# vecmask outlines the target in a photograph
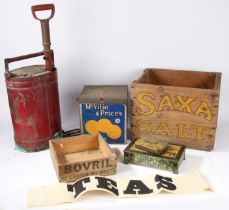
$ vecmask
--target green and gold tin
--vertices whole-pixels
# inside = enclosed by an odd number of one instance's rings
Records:
[[[134,141],[133,141],[125,148],[124,153],[124,163],[127,164],[134,164],[151,167],[165,170],[170,171],[176,174],[178,173],[178,169],[181,163],[185,158],[185,147],[180,145],[170,144],[168,144],[165,150],[162,154],[159,155],[153,154],[145,149],[140,149],[139,146],[139,139],[138,139]],[[146,143],[142,145],[149,145],[149,143],[145,139]],[[142,144],[142,140],[141,138],[141,142]]]

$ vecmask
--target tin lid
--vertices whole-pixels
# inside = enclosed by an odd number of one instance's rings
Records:
[[[175,161],[179,161],[181,157],[182,157],[185,152],[185,146],[172,144],[168,144],[165,151],[161,154],[159,156],[160,158],[173,160]],[[138,139],[134,140],[124,149],[124,156],[127,153],[139,154],[153,156],[157,156],[158,158],[158,155],[153,154],[148,151],[140,149],[137,147],[136,146],[136,142]]]
[[[127,104],[128,98],[128,86],[126,85],[85,85],[79,97],[77,98],[80,103],[106,103],[110,104],[115,103]]]
[[[140,138],[135,141],[135,147],[139,149],[150,153],[150,154],[159,155],[160,155],[165,152],[168,147],[168,143],[158,141],[154,139],[146,139]]]
[[[21,78],[26,78],[38,76],[45,74],[51,73],[45,69],[45,65],[30,65],[32,66],[28,66],[19,68],[12,70],[9,72],[10,76],[10,77],[14,78],[12,77]]]

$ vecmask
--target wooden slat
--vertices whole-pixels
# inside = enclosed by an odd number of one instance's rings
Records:
[[[218,109],[220,90],[221,73],[213,72],[203,72],[185,71],[158,69],[146,69],[141,77],[136,81],[132,82],[131,87],[131,110],[132,116],[131,131],[133,139],[140,138],[149,137],[170,143],[179,144],[198,149],[207,150],[212,150],[214,146],[216,127],[217,127]],[[187,100],[191,101],[188,105],[181,108]]]

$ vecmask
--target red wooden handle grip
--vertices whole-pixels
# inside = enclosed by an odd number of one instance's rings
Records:
[[[31,7],[32,13],[34,18],[41,21],[47,21],[49,20],[54,16],[55,10],[54,4],[44,4],[42,5],[36,5]],[[46,10],[51,10],[51,14],[48,18],[44,19],[41,19],[36,16],[36,12],[39,11],[44,11]]]

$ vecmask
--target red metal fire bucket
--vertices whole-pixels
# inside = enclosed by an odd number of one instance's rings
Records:
[[[41,20],[42,32],[44,51],[27,55],[5,59],[5,79],[7,88],[10,110],[14,131],[14,135],[16,146],[21,150],[30,152],[42,150],[48,147],[48,140],[52,138],[55,133],[61,131],[61,124],[59,98],[57,76],[57,72],[54,66],[53,52],[50,48],[49,27],[49,19],[53,17],[54,13],[54,5],[50,4],[51,5],[40,5],[32,7],[33,14],[37,20],[35,13],[36,11],[47,10],[51,9],[52,13],[48,19]],[[43,55],[47,65],[36,65],[28,66],[9,71],[9,63],[25,59],[31,58]]]

